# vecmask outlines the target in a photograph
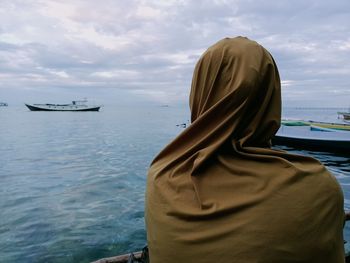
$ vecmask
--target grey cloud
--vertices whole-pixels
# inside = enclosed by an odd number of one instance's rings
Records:
[[[271,1],[242,0],[230,1],[136,1],[119,1],[105,0],[101,5],[92,0],[82,1],[26,1],[25,5],[20,1],[3,0],[0,9],[0,91],[5,90],[9,92],[26,87],[39,92],[50,87],[56,92],[61,90],[68,94],[70,90],[86,89],[92,96],[101,94],[101,90],[123,90],[142,96],[146,99],[148,95],[153,99],[184,100],[189,91],[193,68],[201,53],[208,47],[224,37],[242,35],[256,40],[268,49],[276,59],[282,77],[285,101],[305,101],[305,97],[312,98],[315,104],[334,103],[328,101],[331,95],[340,102],[341,95],[349,100],[350,42],[349,34],[350,2],[346,0],[339,0],[332,3],[325,1]],[[96,95],[92,92],[96,87]]]

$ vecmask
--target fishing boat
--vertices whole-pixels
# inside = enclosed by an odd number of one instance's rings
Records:
[[[327,128],[324,128],[317,125],[291,126],[282,125],[274,137],[272,141],[274,145],[285,145],[294,147],[298,148],[313,149],[322,151],[333,152],[350,152],[350,132]]]
[[[325,122],[321,122],[309,120],[295,120],[283,119],[281,123],[284,126],[316,126],[324,128],[339,130],[345,130],[350,131],[350,124],[342,123]]]
[[[119,263],[138,262],[142,262],[141,260],[141,256],[142,252],[141,251],[137,251],[139,252],[136,252],[125,254],[120,255],[112,257],[104,258],[98,260],[90,263]],[[128,260],[131,258],[132,258],[132,260]]]
[[[146,245],[142,250],[143,251],[140,251],[124,254],[112,257],[104,258],[98,260],[90,263],[149,263],[149,259],[148,248]]]
[[[350,107],[349,110],[345,112],[337,112],[338,116],[338,118],[341,118],[346,121],[350,121]]]
[[[350,112],[338,112],[338,116],[343,116],[341,117],[345,120],[350,120]]]
[[[32,111],[99,111],[99,110],[101,106],[99,105],[87,105],[87,100],[74,100],[76,101],[72,101],[72,103],[68,104],[29,104],[25,103],[26,106]]]

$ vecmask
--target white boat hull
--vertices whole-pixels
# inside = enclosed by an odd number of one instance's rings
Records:
[[[99,110],[101,106],[92,106],[82,105],[66,104],[68,105],[60,104],[24,104],[32,111],[99,111]]]

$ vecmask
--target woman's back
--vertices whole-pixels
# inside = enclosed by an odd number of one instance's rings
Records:
[[[205,52],[196,66],[193,79],[190,99],[192,124],[160,153],[153,162],[149,170],[146,199],[146,218],[148,242],[151,263],[171,262],[235,262],[240,263],[267,262],[308,262],[344,262],[342,231],[343,221],[343,196],[338,183],[322,164],[312,158],[290,154],[270,148],[270,140],[279,127],[281,106],[280,89],[280,82],[277,68],[270,54],[258,44],[245,38],[239,37],[220,41]]]

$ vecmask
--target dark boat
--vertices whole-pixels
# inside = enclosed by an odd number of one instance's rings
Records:
[[[80,100],[75,101],[71,101],[73,102],[69,104],[24,104],[32,111],[99,111],[99,110],[101,106],[95,106],[97,105],[90,106],[86,104],[87,100]]]
[[[331,152],[350,152],[350,131],[343,131],[315,126],[288,126],[282,125],[273,139],[272,142],[275,145],[284,145],[291,146],[297,148],[317,150]]]
[[[146,245],[141,251],[125,254],[112,257],[104,258],[98,260],[90,263],[149,263],[149,259],[148,248]]]
[[[96,261],[90,262],[93,263],[127,263],[131,257],[132,259],[133,257],[133,261],[130,260],[130,262],[142,262],[141,259],[142,252],[141,251],[137,251],[139,252],[130,253],[117,256],[113,257],[103,258]]]

